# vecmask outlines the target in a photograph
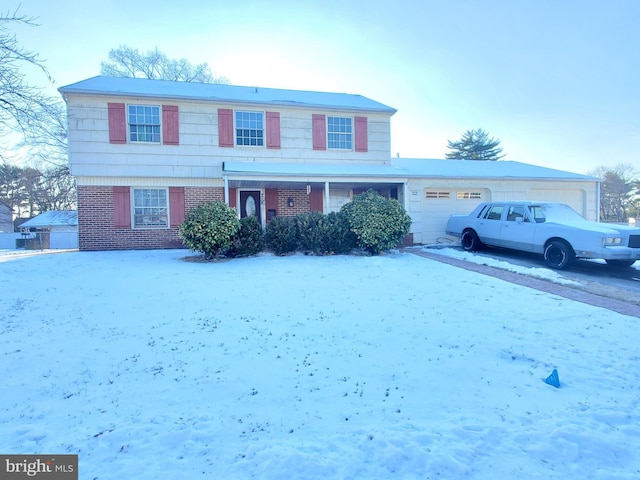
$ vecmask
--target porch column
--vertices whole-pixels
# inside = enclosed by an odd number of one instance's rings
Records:
[[[228,204],[229,206],[229,189],[228,178],[225,174],[223,177],[224,185],[224,200],[227,206]]]
[[[329,181],[325,182],[325,204],[324,213],[328,215],[330,207],[329,190],[330,192],[329,185]]]
[[[403,205],[406,212],[409,212],[409,201],[407,192],[408,192],[407,186],[407,182],[404,182],[403,185]]]

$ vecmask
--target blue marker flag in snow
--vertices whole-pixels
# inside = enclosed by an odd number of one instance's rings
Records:
[[[544,380],[545,382],[546,383],[555,387],[558,388],[560,387],[559,375],[558,374],[557,369],[554,369],[551,375],[550,375]]]

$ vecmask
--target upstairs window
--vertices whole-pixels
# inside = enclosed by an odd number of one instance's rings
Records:
[[[137,142],[160,143],[160,107],[156,106],[140,105],[128,105],[128,118],[129,138],[130,142]]]
[[[168,228],[168,200],[167,189],[164,188],[138,189],[133,189],[133,200],[134,228]]]
[[[263,112],[245,111],[235,111],[235,121],[236,143],[237,146],[264,146],[264,116]]]
[[[353,143],[353,129],[352,118],[348,117],[339,117],[327,116],[327,133],[328,149],[336,149],[351,150]]]

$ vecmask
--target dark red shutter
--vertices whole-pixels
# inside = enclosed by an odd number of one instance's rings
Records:
[[[131,228],[131,219],[130,196],[130,187],[113,186],[113,223],[115,228]]]
[[[236,199],[236,189],[234,188],[229,188],[229,193],[228,204],[231,208],[235,208],[237,204]]]
[[[280,112],[266,112],[266,128],[267,148],[272,149],[281,149],[280,118]]]
[[[355,117],[355,152],[368,152],[368,142],[367,121],[367,117]]]
[[[312,114],[312,124],[313,146],[313,150],[326,150],[326,120],[325,115],[317,114]]]
[[[184,221],[185,215],[185,195],[183,187],[169,187],[170,220],[170,226],[173,227],[178,226]]]
[[[218,109],[218,124],[219,146],[222,147],[233,147],[234,145],[233,109]]]
[[[323,212],[323,189],[312,189],[310,192],[310,211],[315,212]]]
[[[126,128],[125,103],[108,103],[108,112],[109,134],[109,142],[113,144],[126,144]]]
[[[163,144],[168,145],[179,145],[179,117],[178,106],[162,105],[163,137]]]

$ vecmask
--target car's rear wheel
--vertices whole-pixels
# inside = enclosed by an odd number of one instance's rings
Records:
[[[461,236],[461,245],[464,250],[469,251],[476,251],[481,249],[482,245],[480,240],[475,231],[470,229],[466,229],[468,230],[464,230]]]
[[[544,258],[548,266],[555,269],[567,269],[573,262],[575,258],[575,254],[572,248],[567,242],[560,240],[553,240],[545,247],[544,254]]]
[[[610,267],[623,268],[632,266],[635,262],[635,260],[605,260],[606,262]]]

